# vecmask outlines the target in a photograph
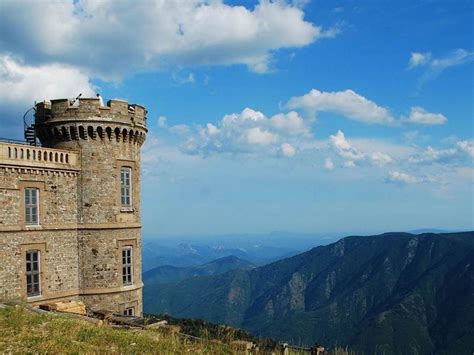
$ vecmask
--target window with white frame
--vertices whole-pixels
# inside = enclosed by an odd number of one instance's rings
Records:
[[[36,188],[25,188],[25,199],[24,203],[25,209],[25,224],[32,225],[39,225],[39,190]]]
[[[133,250],[131,246],[127,246],[122,248],[122,269],[123,285],[132,285],[133,283],[133,277],[132,252]]]
[[[131,308],[128,308],[123,311],[123,315],[126,316],[134,316],[134,307],[129,307]]]
[[[27,297],[32,297],[41,295],[40,274],[40,251],[36,250],[26,251],[26,289]]]
[[[124,207],[131,207],[132,205],[132,181],[131,183],[132,169],[129,167],[123,167],[122,166],[120,175],[121,189],[121,205]]]

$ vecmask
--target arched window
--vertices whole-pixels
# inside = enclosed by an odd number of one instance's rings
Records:
[[[97,132],[98,136],[102,139],[104,138],[103,133],[103,128],[100,126],[97,127]]]
[[[71,126],[69,127],[70,135],[71,139],[77,139],[77,137],[75,127]]]
[[[83,126],[79,126],[79,135],[80,139],[84,139],[85,140],[86,138],[85,131]]]
[[[64,127],[62,127],[61,130],[62,138],[65,140],[69,140],[68,137],[67,133],[67,129]]]
[[[88,126],[88,137],[91,139],[95,139],[94,130],[95,129],[91,126]]]
[[[107,137],[110,141],[112,138],[112,131],[111,127],[107,127],[106,130]]]

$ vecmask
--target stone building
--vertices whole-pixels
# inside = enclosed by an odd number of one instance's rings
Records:
[[[65,300],[80,300],[92,309],[104,309],[131,315],[142,315],[140,188],[140,149],[146,137],[146,108],[119,100],[110,100],[105,107],[99,98],[84,98],[74,105],[69,99],[50,100],[36,104],[34,130],[42,146],[0,142],[0,301],[22,299],[31,304],[37,304]]]

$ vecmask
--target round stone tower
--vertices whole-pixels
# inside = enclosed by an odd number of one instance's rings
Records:
[[[79,296],[91,309],[103,309],[127,314],[142,315],[141,244],[140,197],[140,150],[147,134],[146,121],[147,110],[143,107],[120,100],[110,100],[105,107],[100,98],[83,98],[74,104],[68,99],[63,99],[41,102],[36,105],[35,127],[37,136],[44,147],[76,150],[79,154],[81,167],[77,185],[77,223],[79,263]]]

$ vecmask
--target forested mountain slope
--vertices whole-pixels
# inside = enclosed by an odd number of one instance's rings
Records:
[[[317,341],[329,346],[336,344],[367,352],[382,351],[388,353],[471,353],[474,348],[474,231],[463,233],[427,234],[390,233],[367,237],[348,237],[330,245],[318,247],[307,252],[256,269],[231,271],[219,276],[193,278],[177,284],[145,289],[145,311],[152,313],[169,313],[174,316],[202,318],[214,322],[243,327],[257,335],[269,336],[295,343],[312,344]]]

